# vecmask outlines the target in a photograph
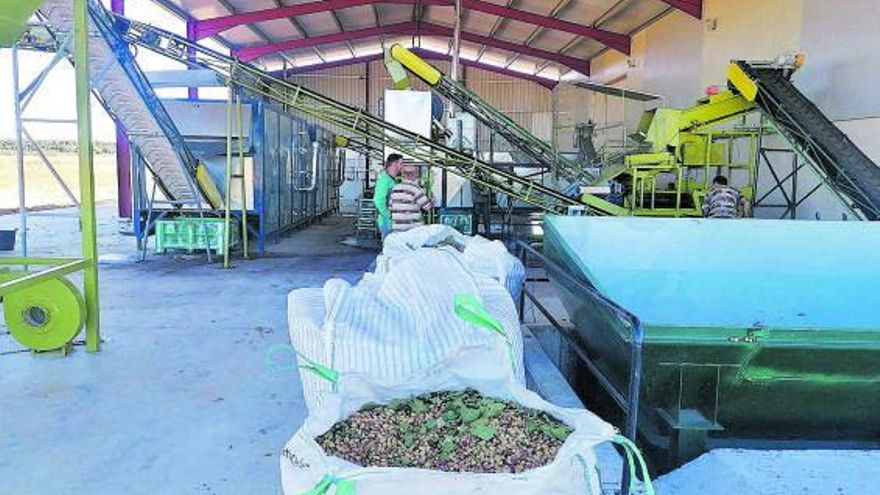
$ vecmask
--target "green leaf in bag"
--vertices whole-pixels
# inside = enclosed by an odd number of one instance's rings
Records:
[[[412,412],[418,414],[423,412],[427,410],[427,405],[422,400],[414,399],[410,401],[409,405]]]
[[[565,441],[572,432],[573,431],[571,428],[564,426],[554,426],[549,428],[550,437],[551,436],[561,441]]]
[[[465,406],[459,407],[459,414],[463,423],[470,423],[475,421],[481,417],[481,411],[478,409],[472,408]]]
[[[497,431],[493,426],[489,425],[485,419],[481,419],[473,423],[471,427],[471,432],[476,436],[482,440],[485,441],[491,440],[496,435]]]
[[[458,413],[453,409],[448,409],[443,413],[442,417],[445,421],[450,422],[454,421],[459,418],[458,417]]]
[[[457,437],[450,435],[446,435],[441,443],[441,451],[445,452],[449,452],[454,451],[457,446]]]

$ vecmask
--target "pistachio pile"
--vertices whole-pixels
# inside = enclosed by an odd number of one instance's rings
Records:
[[[484,396],[473,389],[462,391],[442,391],[394,401],[386,405],[369,404],[343,421],[337,423],[327,432],[317,438],[318,444],[329,454],[365,467],[412,467],[454,472],[495,473],[516,473],[550,464],[572,429],[544,412],[521,407],[517,404]]]

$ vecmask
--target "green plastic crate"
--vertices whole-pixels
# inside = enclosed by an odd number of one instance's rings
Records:
[[[185,250],[190,253],[201,250],[210,249],[219,253],[223,251],[225,236],[225,223],[223,218],[196,218],[182,217],[180,218],[161,220],[157,222],[155,227],[156,253],[165,253],[168,249]],[[238,243],[239,236],[237,223],[233,222],[231,226],[231,247],[235,247]]]

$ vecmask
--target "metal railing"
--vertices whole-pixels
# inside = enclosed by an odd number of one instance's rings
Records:
[[[523,241],[518,240],[515,245],[517,256],[526,268],[530,260],[536,259],[540,261],[547,272],[563,278],[578,289],[584,296],[590,298],[609,311],[617,318],[631,328],[631,348],[629,378],[626,391],[619,390],[601,371],[580,342],[573,328],[561,324],[533,293],[524,286],[518,302],[519,315],[521,321],[527,297],[568,343],[577,355],[626,416],[624,434],[632,440],[636,440],[640,402],[640,392],[642,376],[642,346],[644,338],[644,331],[641,321],[638,317],[600,293],[591,283],[572,274]],[[546,281],[526,278],[526,282],[533,281]]]
[[[637,439],[638,421],[642,375],[642,347],[644,339],[644,330],[640,319],[635,315],[600,293],[596,287],[566,270],[523,241],[517,240],[514,247],[517,256],[527,270],[530,260],[535,259],[539,260],[547,274],[561,277],[578,289],[581,293],[612,313],[619,320],[631,328],[630,356],[630,367],[626,391],[619,390],[595,363],[581,343],[574,328],[561,324],[533,293],[529,291],[524,282],[518,303],[519,319],[523,320],[526,299],[528,298],[565,340],[601,386],[609,395],[625,415],[624,435],[635,443]],[[629,493],[632,482],[629,469],[622,469],[621,493]],[[525,282],[549,281],[549,279],[532,279],[526,278]]]

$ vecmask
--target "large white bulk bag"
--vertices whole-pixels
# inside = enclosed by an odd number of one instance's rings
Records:
[[[489,240],[479,236],[467,236],[447,225],[427,225],[404,232],[394,233],[385,239],[382,252],[377,258],[376,267],[376,275],[380,276],[402,256],[420,249],[440,249],[448,251],[458,257],[471,273],[496,279],[507,287],[509,293],[516,301],[519,297],[525,276],[525,270],[520,260],[510,254],[502,242]]]
[[[587,410],[562,408],[549,403],[521,385],[506,367],[496,365],[506,357],[498,348],[470,347],[460,349],[453,355],[402,380],[391,380],[354,373],[344,373],[339,376],[338,393],[328,394],[320,407],[312,411],[301,428],[288,442],[280,459],[283,491],[287,495],[343,493],[351,495],[384,495],[395,494],[450,495],[489,493],[509,495],[528,495],[601,494],[594,449],[597,444],[617,438],[615,428]],[[515,474],[458,473],[412,468],[362,467],[325,453],[315,439],[368,403],[386,404],[393,400],[437,391],[462,390],[472,388],[485,395],[514,402],[526,407],[547,412],[573,429],[553,461],[545,466]]]
[[[427,368],[459,352],[460,348],[478,345],[503,349],[508,357],[487,364],[509,368],[520,383],[524,383],[521,333],[515,306],[505,286],[493,278],[471,273],[456,254],[436,249],[423,249],[396,257],[394,264],[380,276],[367,275],[354,286],[341,279],[331,279],[323,286],[323,301],[313,289],[294,290],[289,297],[288,316],[291,342],[304,363],[309,361],[333,368],[341,372],[361,372],[380,379],[400,379]],[[475,324],[456,314],[456,302],[463,296],[470,296],[497,324],[497,331]],[[306,405],[311,410],[319,404],[322,396],[333,388],[326,382],[303,370],[301,376]]]

